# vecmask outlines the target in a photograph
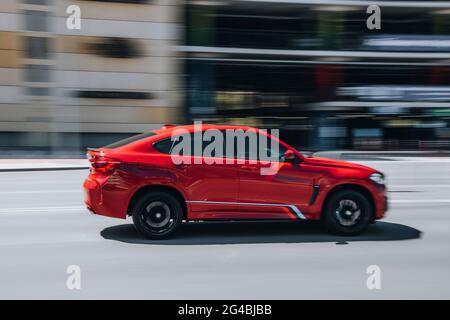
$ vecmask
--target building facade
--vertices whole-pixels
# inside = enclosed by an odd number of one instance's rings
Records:
[[[186,43],[180,50],[185,55],[187,75],[187,109],[191,119],[206,119],[210,121],[243,123],[264,127],[279,128],[283,137],[292,144],[305,149],[355,148],[359,149],[417,149],[450,148],[450,2],[436,1],[377,1],[381,12],[380,29],[367,27],[369,1],[309,0],[280,0],[192,1],[186,5]]]
[[[165,123],[181,123],[199,120],[279,128],[282,138],[301,149],[450,149],[450,5],[445,1],[377,1],[381,11],[381,29],[369,29],[367,25],[369,1],[329,0],[5,0],[0,3],[0,152],[80,153],[87,146],[97,147],[131,134],[151,130]],[[67,28],[68,8],[73,4],[81,8],[81,30]]]
[[[183,118],[183,100],[181,62],[173,48],[180,45],[183,13],[181,4],[176,0],[98,0],[1,0],[0,5],[0,152],[37,150],[47,153],[62,153],[79,152],[88,146],[99,146],[127,135],[154,129],[165,123],[180,122]],[[67,10],[72,4],[81,8],[81,29],[72,29],[67,26],[67,21],[72,12]]]

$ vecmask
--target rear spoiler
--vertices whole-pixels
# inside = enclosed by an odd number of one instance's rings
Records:
[[[161,128],[161,130],[164,130],[175,127],[177,126],[174,124],[164,124]]]
[[[103,151],[98,148],[92,148],[88,147],[87,150],[87,157],[89,158],[94,157],[103,156]]]

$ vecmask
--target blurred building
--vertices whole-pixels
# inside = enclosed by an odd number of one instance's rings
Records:
[[[187,77],[187,110],[191,119],[205,119],[209,121],[243,123],[265,127],[280,128],[283,137],[300,148],[318,149],[333,148],[387,149],[415,149],[450,148],[450,7],[447,1],[377,1],[381,8],[381,30],[368,30],[366,20],[370,15],[365,12],[371,1],[309,0],[227,0],[209,1],[189,0],[186,5],[186,45],[178,49],[185,55]]]
[[[450,149],[450,5],[444,1],[377,1],[381,6],[381,30],[369,30],[366,26],[368,1],[334,0],[1,0],[0,5],[0,153],[37,151],[56,153],[79,152],[87,146],[100,146],[127,135],[160,127],[164,123],[180,123],[200,119],[210,122],[244,124],[280,129],[282,138],[302,149],[354,148],[359,149]],[[81,7],[81,30],[70,30],[66,27],[67,9],[71,4]]]
[[[183,117],[180,63],[172,47],[180,45],[182,8],[176,0],[26,0],[1,0],[0,5],[0,152],[23,150],[27,152],[34,150],[57,153],[78,152],[87,146],[99,146],[127,135],[160,127],[164,123],[181,121]],[[67,9],[71,5],[78,5],[81,10],[81,30],[70,30],[66,27]]]

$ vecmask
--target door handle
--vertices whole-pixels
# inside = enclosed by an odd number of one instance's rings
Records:
[[[260,169],[254,166],[241,166],[241,169],[245,171],[254,172],[258,171]]]
[[[184,169],[187,168],[187,164],[183,163],[178,163],[180,164],[174,164],[176,168],[180,169]]]

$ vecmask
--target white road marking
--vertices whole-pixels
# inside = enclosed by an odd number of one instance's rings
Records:
[[[13,214],[30,213],[42,212],[47,213],[57,213],[71,211],[78,211],[87,210],[85,206],[57,206],[53,207],[33,207],[11,208],[4,208],[0,209],[0,215],[9,215]]]
[[[392,188],[422,188],[420,187],[427,188],[449,188],[450,186],[450,184],[439,184],[431,185],[433,184],[427,185],[416,184],[406,185],[391,185],[387,184],[388,190]]]
[[[4,195],[25,194],[41,194],[64,193],[82,193],[84,189],[80,188],[81,189],[58,190],[32,190],[10,191],[0,191],[0,195]],[[399,188],[450,188],[450,184],[403,184],[393,185],[387,184],[388,191],[392,191],[392,189]]]
[[[412,200],[404,199],[397,199],[393,200],[389,200],[389,203],[450,203],[450,199],[410,199]]]
[[[5,194],[5,195],[22,194],[43,194],[62,193],[81,193],[84,191],[81,189],[74,189],[72,190],[35,190],[15,191],[0,191],[0,195]]]
[[[388,165],[394,164],[398,164],[425,163],[446,163],[450,162],[450,159],[427,159],[422,160],[418,159],[404,160],[399,160],[394,158],[390,158],[391,161],[381,160],[368,160],[348,159],[338,159],[349,162],[365,164],[370,163],[384,163]],[[387,157],[382,157],[385,158]]]
[[[56,214],[64,212],[74,212],[79,211],[88,212],[85,206],[56,206],[52,207],[32,207],[10,208],[4,208],[0,209],[0,216],[19,215],[25,215],[35,213],[41,213]],[[410,199],[412,200],[404,199],[393,199],[388,201],[389,203],[396,204],[424,203],[437,203],[435,204],[444,203],[450,203],[450,199]]]

